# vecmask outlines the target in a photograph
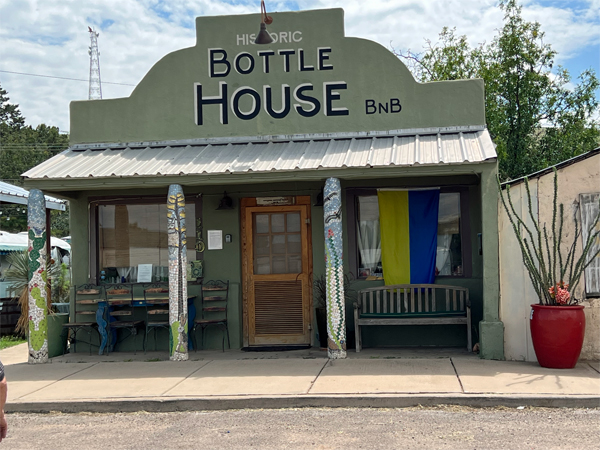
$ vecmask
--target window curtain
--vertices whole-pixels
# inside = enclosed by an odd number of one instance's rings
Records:
[[[376,220],[364,221],[360,220],[358,226],[358,247],[363,267],[370,269],[371,273],[375,272],[378,264],[381,259],[381,247],[380,222]]]
[[[439,189],[433,190],[393,191],[378,190],[378,197],[380,218],[382,262],[385,284],[424,284],[433,283],[435,276],[435,269],[437,249],[437,234],[439,203]]]
[[[442,235],[437,235],[437,248],[436,267],[438,271],[438,275],[451,275],[451,259],[450,246],[452,238],[452,234],[446,234]]]

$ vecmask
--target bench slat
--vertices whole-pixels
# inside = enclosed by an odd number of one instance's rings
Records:
[[[446,310],[449,311],[450,311],[450,294],[449,289],[446,289]]]
[[[438,324],[443,325],[458,325],[467,323],[467,317],[445,317],[422,318],[371,318],[359,319],[359,325],[434,325]]]

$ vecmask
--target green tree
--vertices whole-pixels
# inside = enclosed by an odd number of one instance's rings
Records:
[[[22,116],[17,105],[9,103],[9,99],[7,91],[0,86],[0,138],[4,138],[5,128],[18,129],[24,126],[25,120]]]
[[[553,73],[554,59],[556,55],[550,44],[544,42],[544,35],[538,22],[527,22],[522,18],[521,9],[516,0],[500,0],[500,7],[504,13],[504,24],[490,44],[481,44],[473,48],[469,45],[466,36],[457,37],[455,29],[444,28],[439,36],[437,45],[427,40],[424,53],[418,54],[410,52],[398,53],[420,82],[472,78],[482,78],[485,83],[486,120],[488,129],[496,145],[499,159],[500,175],[502,179],[513,179],[536,171],[595,148],[600,141],[599,122],[593,118],[599,112],[599,104],[594,92],[600,87],[598,79],[592,68],[583,72],[574,88],[571,87],[571,78],[567,70],[559,66]]]
[[[11,104],[7,91],[0,86],[0,180],[17,185],[22,185],[21,174],[59,153],[68,147],[68,135],[60,133],[57,127],[41,124],[34,128],[29,125],[25,125],[25,119],[22,115],[17,104]],[[26,231],[27,215],[23,211],[23,205],[4,204],[0,205],[0,229],[11,232]],[[68,211],[52,211],[52,233],[56,236],[65,236],[69,234],[68,225]]]
[[[68,135],[60,133],[57,127],[41,124],[34,128],[25,124],[25,120],[22,115],[17,104],[10,103],[6,90],[0,88],[0,179],[15,184],[21,185],[20,175],[26,171],[60,152],[68,147]]]

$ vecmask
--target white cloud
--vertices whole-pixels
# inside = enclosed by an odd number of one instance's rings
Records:
[[[87,80],[89,72],[89,45],[88,24],[100,31],[99,41],[103,97],[108,98],[128,96],[133,87],[106,84],[107,81],[136,84],[157,61],[169,52],[195,45],[195,16],[255,13],[259,11],[259,0],[86,0],[0,0],[0,70],[49,75]],[[458,34],[467,36],[472,45],[490,41],[502,24],[502,13],[496,6],[496,0],[376,0],[368,1],[300,0],[292,2],[266,0],[268,11],[344,7],[346,34],[376,41],[389,48],[391,43],[397,49],[421,51],[426,37],[435,42],[442,26],[456,27]],[[526,20],[538,20],[546,33],[547,39],[559,53],[558,62],[568,66],[570,58],[590,46],[600,44],[600,0],[579,1],[568,7],[566,2],[547,2],[543,0],[527,0],[523,9]],[[81,82],[23,76],[0,72],[0,84],[7,90],[12,101],[19,104],[28,124],[44,123],[57,126],[66,131],[69,126],[69,101],[88,98],[88,82]]]

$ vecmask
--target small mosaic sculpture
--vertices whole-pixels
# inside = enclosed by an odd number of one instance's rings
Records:
[[[47,313],[47,283],[46,218],[45,199],[43,194],[40,190],[34,189],[30,191],[28,202],[28,287],[29,297],[28,301],[29,313],[29,355],[28,362],[31,364],[44,363],[48,362]]]
[[[168,193],[167,208],[168,242],[169,272],[169,314],[170,336],[170,360],[181,361],[188,359],[188,324],[187,301],[187,260],[185,214],[185,199],[181,185],[170,185]]]
[[[344,282],[342,252],[342,221],[341,188],[339,178],[330,178],[326,180],[324,191],[324,223],[325,245],[325,268],[327,287],[327,319],[328,341],[328,355],[330,359],[341,359],[346,358],[346,343],[344,289]]]

